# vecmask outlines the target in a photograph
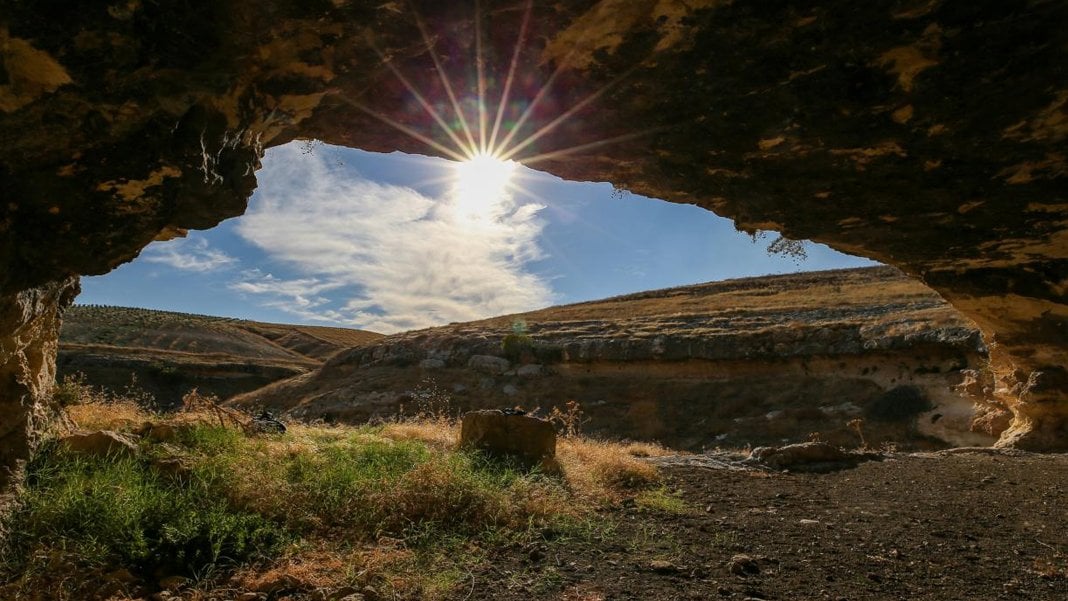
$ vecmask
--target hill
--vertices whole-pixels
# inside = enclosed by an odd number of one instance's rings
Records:
[[[298,416],[357,423],[391,415],[445,397],[456,410],[506,406],[563,410],[568,400],[578,402],[596,433],[658,441],[680,448],[771,443],[805,438],[812,433],[843,444],[892,442],[918,448],[990,443],[1006,422],[1004,409],[986,398],[964,397],[950,388],[979,373],[986,362],[986,350],[977,329],[929,289],[892,268],[880,267],[741,279],[660,290],[394,335],[336,355],[318,369],[233,399],[245,407],[266,406]]]
[[[136,378],[137,384],[154,395],[159,403],[166,406],[178,402],[183,394],[192,388],[224,398],[261,387],[274,381],[310,371],[341,350],[372,342],[382,336],[372,332],[340,328],[275,324],[227,318],[134,308],[76,305],[67,310],[61,333],[57,365],[60,376],[84,372],[88,383],[119,390]]]

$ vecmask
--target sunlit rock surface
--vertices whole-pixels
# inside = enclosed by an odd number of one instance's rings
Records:
[[[1068,5],[1059,2],[902,0],[869,2],[594,0],[446,2],[192,0],[180,3],[129,1],[81,4],[4,0],[0,5],[0,246],[3,307],[32,290],[54,290],[74,274],[101,274],[134,257],[145,244],[242,213],[264,148],[304,136],[370,150],[457,155],[468,130],[537,168],[571,179],[608,181],[645,195],[703,206],[735,219],[743,229],[773,228],[892,264],[925,281],[983,328],[991,347],[1001,394],[1016,415],[1001,443],[1034,449],[1068,448],[1068,304],[1068,211],[1065,138],[1068,134]],[[3,424],[25,423],[39,382],[50,373],[54,336],[32,343],[44,360],[30,376],[6,375]],[[25,325],[14,318],[3,321],[5,340]],[[465,113],[461,121],[449,109],[454,97]],[[491,135],[500,104],[502,133]],[[487,107],[480,120],[479,89]]]

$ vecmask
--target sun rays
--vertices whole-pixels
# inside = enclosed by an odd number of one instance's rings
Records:
[[[411,1],[407,3],[440,84],[438,95],[418,88],[389,54],[382,51],[370,36],[368,42],[383,64],[401,84],[414,102],[433,122],[430,127],[410,125],[386,115],[358,100],[342,97],[342,101],[399,131],[458,164],[453,171],[455,200],[459,213],[467,220],[492,217],[506,202],[511,193],[524,190],[511,178],[517,164],[531,164],[565,158],[570,155],[641,136],[652,130],[586,142],[565,148],[539,151],[535,145],[587,108],[635,70],[628,70],[558,114],[526,136],[521,134],[541,111],[552,115],[545,102],[568,62],[565,57],[537,89],[517,94],[523,50],[529,36],[534,4],[532,0],[524,3],[514,46],[495,106],[490,107],[491,78],[493,74],[486,59],[485,13],[482,0],[474,2],[474,57],[469,69],[474,72],[475,80],[468,91],[456,86],[446,70],[438,46],[443,42],[439,32],[431,32],[426,21]]]

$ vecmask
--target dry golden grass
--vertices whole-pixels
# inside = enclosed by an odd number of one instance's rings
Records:
[[[572,491],[580,498],[593,503],[614,502],[642,488],[654,485],[660,481],[660,474],[654,466],[639,459],[640,455],[630,454],[630,450],[646,453],[665,454],[656,445],[639,445],[592,440],[579,437],[569,437],[558,440],[557,459]]]
[[[632,491],[660,482],[657,468],[640,459],[668,455],[676,453],[654,443],[601,441],[580,436],[560,437],[557,447],[557,459],[569,487],[580,498],[597,503],[615,501]],[[386,424],[381,431],[381,436],[394,440],[413,440],[423,442],[439,449],[454,449],[459,441],[460,428],[455,420],[434,418],[432,419],[403,421]]]
[[[88,403],[69,406],[67,410],[68,415],[78,428],[89,430],[130,430],[138,428],[147,421],[153,421],[153,416],[131,401],[120,401],[109,403]]]
[[[439,449],[453,449],[459,444],[460,426],[453,420],[438,418],[430,418],[428,419],[401,421],[389,423],[383,426],[381,433],[383,437],[393,440],[409,440],[420,441]]]

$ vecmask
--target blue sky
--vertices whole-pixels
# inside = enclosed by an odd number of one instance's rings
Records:
[[[258,175],[259,186],[244,216],[226,221],[212,230],[190,232],[188,238],[150,244],[139,258],[104,276],[83,278],[79,303],[133,306],[278,322],[355,327],[388,333],[652,289],[747,276],[870,265],[874,263],[806,242],[806,260],[767,255],[766,246],[775,236],[756,241],[734,230],[732,222],[700,208],[616,193],[608,183],[574,183],[516,165],[508,192],[473,212],[457,192],[455,162],[398,153],[384,155],[325,145],[295,143],[268,150]]]

